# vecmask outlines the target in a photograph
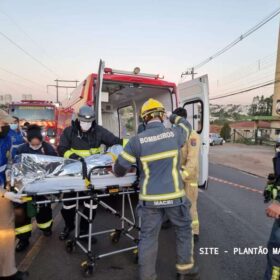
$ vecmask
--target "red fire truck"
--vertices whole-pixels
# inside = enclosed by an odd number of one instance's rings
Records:
[[[141,73],[140,68],[136,67],[132,72],[105,68],[105,62],[101,60],[99,66],[98,74],[90,74],[70,95],[67,100],[62,101],[62,108],[59,112],[57,137],[59,137],[63,128],[69,125],[74,117],[73,114],[77,112],[81,106],[86,104],[94,107],[96,114],[96,120],[98,124],[103,126],[121,138],[134,136],[137,131],[139,120],[139,114],[142,104],[149,98],[154,98],[163,103],[167,111],[171,111],[180,105],[186,108],[188,112],[188,118],[193,128],[197,130],[201,137],[200,176],[200,185],[207,187],[208,169],[209,131],[208,77],[206,75],[190,81],[181,83],[178,86],[174,83],[163,80],[159,75]],[[168,121],[165,125],[170,125]]]
[[[42,133],[44,137],[45,141],[49,142],[51,144],[56,145],[57,121],[58,114],[58,110],[55,104],[50,101],[36,100],[23,100],[19,102],[12,102],[9,106],[9,113],[13,116],[17,116],[20,120],[20,126],[23,127],[26,122],[32,124],[36,124],[42,127]]]

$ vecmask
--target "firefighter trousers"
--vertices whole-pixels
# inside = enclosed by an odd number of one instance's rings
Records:
[[[185,182],[185,190],[187,198],[190,200],[191,204],[190,212],[192,220],[192,226],[193,234],[199,235],[199,221],[197,208],[198,190],[198,185],[196,181],[189,181]]]
[[[61,211],[61,214],[63,218],[65,223],[65,227],[67,227],[71,229],[74,229],[75,225],[76,202],[75,200],[71,201],[64,201],[63,204]],[[83,200],[85,201],[80,201],[84,204],[83,214],[89,217],[89,215],[90,205],[88,200]],[[83,231],[88,231],[89,224],[88,221],[83,218],[81,218],[80,225],[80,229]],[[64,193],[64,198],[75,198],[77,194],[66,193],[65,195]],[[92,208],[93,210],[93,219],[95,218],[96,212],[97,204],[94,204]]]
[[[183,274],[187,270],[193,267],[193,243],[191,223],[191,219],[189,211],[190,204],[187,200],[184,204],[176,206],[163,208],[152,208],[144,206],[140,204],[137,207],[137,213],[141,220],[141,226],[139,248],[139,268],[140,280],[155,280],[157,276],[156,273],[156,265],[158,250],[158,237],[165,214],[173,225],[176,235],[176,247],[177,257],[176,264],[177,272]]]
[[[15,213],[16,217],[15,222],[15,228],[17,238],[22,240],[25,239],[29,239],[31,235],[32,229],[32,219],[28,214],[28,212],[27,207],[28,207],[27,203],[25,203],[15,207]],[[38,228],[43,231],[47,231],[51,230],[53,222],[52,215],[52,211],[51,204],[42,204],[37,207],[37,213],[35,216]],[[43,197],[38,200],[44,200],[45,198]]]
[[[268,242],[267,249],[268,247],[267,261],[267,265],[264,280],[279,280],[280,278],[280,219],[276,219],[272,228],[271,234]]]

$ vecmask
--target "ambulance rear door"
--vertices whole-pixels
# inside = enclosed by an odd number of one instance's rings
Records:
[[[197,131],[200,136],[201,140],[200,155],[200,165],[199,186],[206,189],[208,187],[209,157],[208,159],[209,149],[209,96],[208,77],[209,76],[205,75],[198,78],[178,84],[178,88],[179,102],[180,106],[185,108],[188,113],[188,120],[191,124],[193,128]]]
[[[102,91],[103,77],[104,73],[105,63],[101,58],[99,64],[99,65],[97,78],[94,84],[95,84],[94,89],[94,107],[96,115],[96,120],[97,124],[102,125],[102,115],[101,104],[102,100],[101,97]]]

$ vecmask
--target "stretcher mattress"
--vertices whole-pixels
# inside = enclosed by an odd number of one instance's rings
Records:
[[[60,192],[61,191],[84,191],[88,189],[83,178],[83,167],[81,162],[79,161],[57,157],[42,155],[26,154],[22,154],[12,168],[12,185],[15,186],[19,193],[28,194]],[[96,190],[104,190],[110,186],[127,187],[132,185],[136,179],[136,173],[129,173],[122,177],[117,177],[106,168],[94,170],[90,175],[90,181]],[[122,147],[118,145],[111,148],[109,153],[94,155],[86,158],[85,162],[87,169],[87,174],[93,168],[101,166],[113,166],[114,160],[122,150]]]
[[[23,193],[30,194],[34,194],[46,192],[49,193],[54,193],[66,191],[84,191],[88,190],[82,177],[74,176],[76,177],[66,176],[54,178],[47,178],[25,185],[24,190],[23,188]],[[135,173],[129,173],[125,175],[127,176],[121,177],[116,177],[114,174],[110,173],[105,175],[99,175],[91,176],[91,182],[95,190],[100,190],[102,191],[107,189],[107,187],[116,186],[121,187],[128,187],[132,185],[135,181],[136,177]]]

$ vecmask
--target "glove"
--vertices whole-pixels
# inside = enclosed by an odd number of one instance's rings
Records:
[[[23,199],[22,201],[21,198],[20,194],[17,194],[13,192],[5,192],[4,195],[5,198],[10,200],[11,201],[22,204],[23,203],[24,203]]]
[[[184,182],[188,180],[186,179],[190,179],[190,175],[188,171],[185,167],[182,167],[181,171],[181,175]]]
[[[171,111],[167,111],[166,114],[167,119],[169,119],[172,114],[172,112]]]
[[[78,155],[74,153],[70,155],[69,158],[75,160],[80,160],[83,158]]]

